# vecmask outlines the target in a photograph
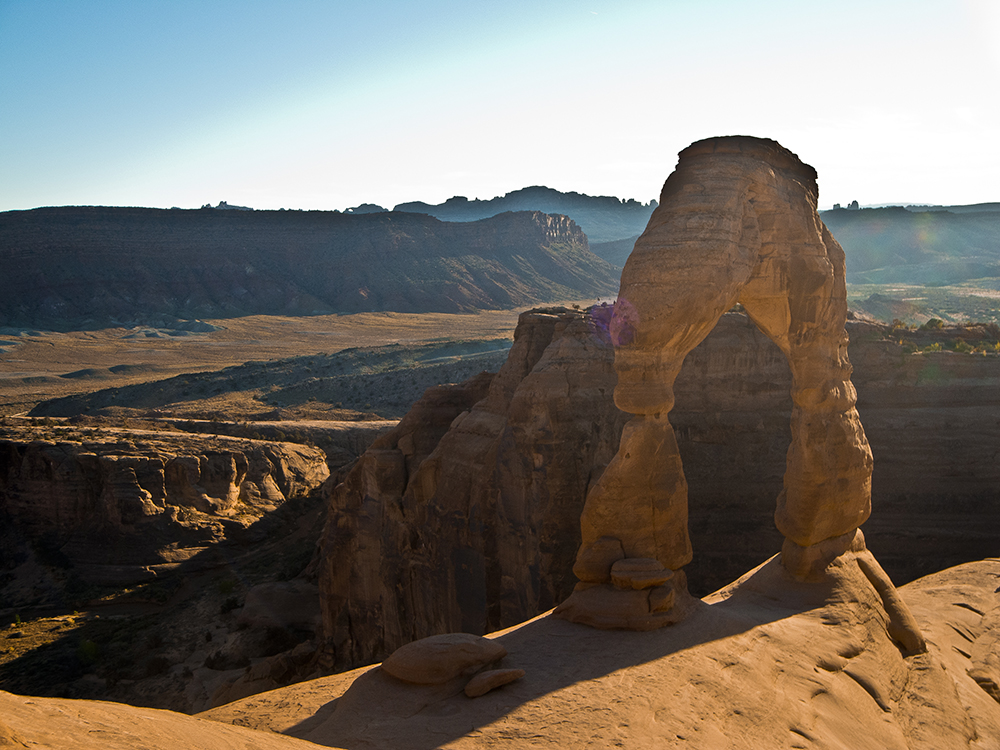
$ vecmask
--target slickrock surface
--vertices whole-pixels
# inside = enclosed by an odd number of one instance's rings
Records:
[[[107,702],[25,697],[0,691],[0,713],[11,729],[7,736],[0,724],[0,747],[20,748],[37,747],[66,750],[174,750],[185,748],[192,750],[290,750],[317,747],[313,744],[278,734],[258,732],[238,726],[217,725],[178,713]]]
[[[252,696],[193,717],[111,703],[25,697],[0,692],[0,735],[12,747],[39,745],[77,750],[186,747],[194,749],[311,747],[428,749],[438,747],[666,747],[779,749],[924,750],[997,748],[1000,735],[1000,705],[990,692],[1000,627],[1000,558],[972,563],[938,573],[899,589],[928,638],[928,653],[904,657],[885,632],[886,617],[880,598],[852,557],[844,556],[834,564],[824,585],[798,584],[774,559],[702,602],[692,616],[677,625],[648,633],[596,630],[545,615],[493,636],[510,653],[504,660],[507,669],[525,669],[525,677],[470,701],[464,693],[465,677],[437,687],[408,685],[368,667]]]
[[[835,561],[821,585],[796,582],[775,558],[700,603],[684,622],[648,633],[596,630],[545,615],[494,636],[508,651],[504,668],[525,669],[526,677],[471,701],[463,693],[463,681],[433,688],[391,683],[370,667],[281,689],[209,711],[201,717],[285,733],[327,746],[351,748],[517,747],[593,747],[790,748],[898,749],[997,748],[1000,736],[1000,704],[991,696],[981,669],[990,667],[1000,626],[1000,558],[967,564],[914,582],[899,589],[928,638],[928,652],[906,657],[888,635],[883,601],[857,562],[868,553],[847,554]]]

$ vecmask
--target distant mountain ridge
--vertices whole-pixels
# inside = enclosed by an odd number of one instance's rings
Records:
[[[438,206],[421,203],[400,204],[393,213],[365,203],[350,212],[221,210],[206,207],[199,210],[85,207],[48,208],[0,213],[0,326],[64,329],[75,327],[172,323],[181,320],[261,314],[300,315],[370,311],[447,312],[504,308],[616,294],[620,270],[656,205],[531,187],[486,201],[453,198]],[[849,283],[945,285],[981,279],[993,290],[1000,282],[1000,202],[962,206],[917,206],[829,210],[820,215],[846,251]],[[500,208],[523,205],[544,207],[558,216],[536,210],[492,215]],[[603,242],[596,239],[619,233],[621,237]],[[584,234],[590,221],[591,243]]]
[[[48,327],[59,331],[79,327],[148,323],[160,320],[231,317],[254,314],[299,315],[377,311],[418,312],[462,312],[483,309],[504,309],[553,301],[613,295],[617,290],[618,271],[589,251],[586,235],[569,218],[536,212],[507,213],[471,223],[447,223],[428,216],[399,212],[353,215],[339,212],[180,210],[137,208],[68,207],[0,212],[0,326]]]
[[[941,207],[889,207],[854,210],[838,209],[821,212],[821,218],[845,249],[848,281],[854,283],[903,283],[932,285],[951,284],[974,279],[1000,277],[1000,204],[986,204],[971,206]]]
[[[848,282],[861,283],[951,284],[973,279],[1000,277],[1000,203],[985,203],[955,206],[921,205],[852,209],[832,209],[820,214],[847,253]],[[588,235],[591,251],[615,267],[622,268],[637,239],[645,229],[657,201],[648,204],[606,196],[596,197],[573,192],[565,193],[546,187],[533,185],[489,200],[470,200],[459,195],[437,205],[417,201],[397,205],[394,211],[422,213],[447,221],[464,222],[482,219],[506,210],[535,210],[569,216]],[[365,204],[361,210],[378,209]]]
[[[606,243],[636,236],[643,232],[650,216],[657,205],[656,199],[644,204],[633,199],[624,200],[608,196],[594,196],[573,192],[564,193],[544,186],[531,186],[487,200],[469,199],[458,195],[440,204],[434,205],[419,201],[397,204],[393,211],[428,214],[444,221],[465,222],[487,218],[506,211],[541,211],[545,213],[567,215],[577,223],[592,243]]]
[[[905,208],[912,212],[937,211],[946,211],[952,213],[970,213],[993,212],[1000,212],[1000,202],[988,202],[984,203],[957,205],[920,204],[914,205],[906,205]]]

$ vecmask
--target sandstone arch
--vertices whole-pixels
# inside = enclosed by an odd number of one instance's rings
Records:
[[[581,519],[582,543],[574,570],[581,583],[557,613],[570,619],[608,627],[656,628],[680,617],[673,609],[675,591],[685,591],[682,569],[693,557],[687,530],[687,487],[669,416],[673,403],[673,385],[686,355],[710,332],[724,312],[739,301],[759,328],[787,355],[793,375],[792,442],[774,520],[785,538],[783,561],[791,573],[805,579],[847,548],[863,549],[863,539],[857,529],[870,515],[872,456],[857,412],[847,351],[844,252],[817,216],[816,171],[775,141],[738,136],[700,140],[681,152],[678,165],[663,187],[659,204],[625,266],[611,328],[618,382],[614,399],[619,408],[634,415],[623,431],[619,451],[588,495]],[[629,582],[611,570],[637,567],[622,560],[643,559],[646,570],[665,569],[662,576]]]

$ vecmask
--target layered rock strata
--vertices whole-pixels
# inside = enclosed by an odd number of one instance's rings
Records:
[[[650,596],[645,618],[610,602],[642,594],[614,583],[610,563],[594,564],[593,548],[615,538],[621,543],[624,559],[649,558],[676,572],[692,560],[687,527],[687,488],[676,438],[668,417],[675,404],[674,383],[685,359],[735,303],[741,303],[758,328],[772,339],[788,360],[792,374],[791,445],[774,521],[785,538],[785,564],[794,575],[804,578],[825,566],[831,544],[841,553],[851,547],[854,532],[870,515],[872,455],[856,410],[845,328],[847,313],[844,252],[817,216],[816,172],[776,142],[753,138],[730,137],[699,141],[681,152],[678,166],[665,183],[658,206],[624,267],[619,297],[610,324],[618,380],[614,395],[616,406],[634,415],[624,428],[618,452],[588,496],[581,518],[582,545],[574,571],[581,581],[574,594],[556,613],[570,620],[591,622],[600,611],[602,627],[650,628],[677,620],[664,595]],[[683,591],[683,577],[671,587]]]
[[[323,542],[320,582],[327,668],[342,667],[379,659],[407,642],[432,634],[459,630],[480,633],[514,624],[561,601],[573,589],[572,561],[579,543],[578,526],[581,498],[613,453],[623,418],[610,399],[614,381],[609,345],[595,335],[585,314],[565,309],[535,310],[521,316],[509,358],[495,377],[485,374],[459,385],[431,388],[394,430],[376,440],[342,484],[333,491]]]
[[[866,322],[848,319],[849,351],[858,398],[857,405],[875,461],[872,482],[872,504],[878,509],[864,526],[866,543],[895,582],[903,583],[957,564],[1000,554],[1000,463],[996,460],[1000,436],[1000,357],[944,351],[913,351],[914,345],[947,347],[969,331],[942,331],[933,339]],[[687,359],[675,385],[676,405],[671,415],[689,487],[688,525],[696,555],[685,570],[693,591],[701,596],[721,587],[781,547],[783,537],[774,525],[775,497],[781,492],[790,439],[789,426],[791,375],[785,356],[745,315],[727,314]],[[982,333],[973,331],[969,342],[977,343]]]
[[[170,328],[180,319],[379,311],[455,313],[486,309],[502,309],[613,293],[618,269],[591,253],[585,233],[567,216],[512,211],[470,223],[447,223],[426,215],[398,212],[361,215],[334,212],[190,210],[107,207],[52,207],[0,213],[0,317],[6,325],[68,330],[126,323]]]
[[[330,474],[323,453],[318,449],[294,444],[170,433],[127,434],[94,436],[73,433],[69,428],[58,428],[65,434],[57,440],[0,439],[0,509],[10,528],[74,568],[84,580],[107,583],[140,580],[172,568],[205,550],[207,546],[233,535],[245,535],[248,527],[292,498],[302,497],[318,488]]]

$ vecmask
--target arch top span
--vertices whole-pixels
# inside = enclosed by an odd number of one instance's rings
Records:
[[[686,355],[705,338],[725,312],[740,301],[755,324],[785,352],[793,375],[791,433],[783,490],[777,500],[775,523],[786,539],[786,568],[805,578],[824,556],[808,553],[815,545],[836,546],[835,539],[849,539],[870,514],[872,456],[857,412],[847,352],[845,254],[818,216],[816,171],[775,141],[741,135],[700,140],[682,151],[676,169],[665,181],[658,206],[625,265],[610,330],[615,347],[616,405],[633,416],[623,432],[618,453],[588,495],[581,518],[582,544],[574,571],[581,582],[571,598],[556,611],[566,618],[607,627],[656,627],[678,619],[675,596],[686,595],[682,568],[693,556],[687,532],[687,487],[669,416],[674,403],[673,385]],[[655,586],[638,586],[614,571],[635,566],[635,559],[672,574]]]

